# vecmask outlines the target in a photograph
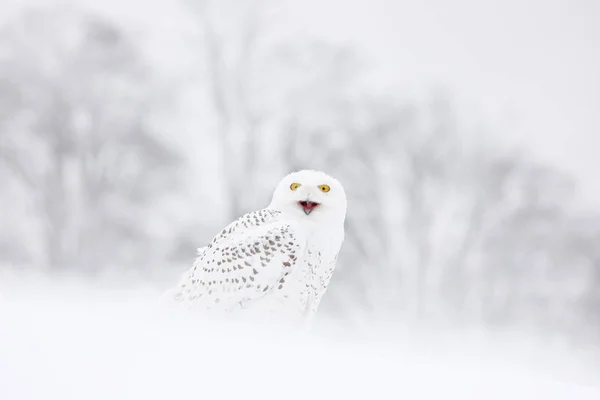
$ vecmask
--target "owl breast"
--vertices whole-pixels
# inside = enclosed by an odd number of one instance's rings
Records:
[[[281,311],[303,318],[311,318],[316,311],[329,283],[335,264],[335,255],[323,250],[322,241],[309,241],[297,269],[290,275],[288,284],[285,289],[278,294]]]

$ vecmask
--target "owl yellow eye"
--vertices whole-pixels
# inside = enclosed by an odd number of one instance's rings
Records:
[[[301,185],[297,183],[293,183],[290,185],[290,189],[293,191],[297,190]]]
[[[330,186],[326,185],[323,185],[319,186],[319,189],[323,192],[329,192],[330,190]]]

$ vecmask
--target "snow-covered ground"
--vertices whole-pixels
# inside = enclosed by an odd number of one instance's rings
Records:
[[[36,284],[29,282],[22,287],[3,285],[5,301],[0,310],[0,400],[41,399],[47,400],[136,399],[343,399],[347,398],[378,399],[566,399],[573,400],[600,399],[600,382],[595,382],[598,372],[576,362],[568,353],[560,354],[533,348],[524,340],[520,343],[494,343],[455,341],[439,331],[421,339],[371,335],[370,339],[357,337],[338,329],[308,333],[293,333],[282,328],[233,325],[207,326],[195,319],[169,314],[157,307],[151,290],[137,292],[93,289],[72,281],[71,284]]]

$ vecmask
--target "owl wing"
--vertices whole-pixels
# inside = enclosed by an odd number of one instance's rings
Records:
[[[178,302],[195,303],[206,309],[231,309],[245,306],[271,292],[282,289],[286,282],[286,278],[294,269],[306,242],[306,237],[297,224],[291,221],[280,221],[280,212],[273,210],[260,210],[243,216],[228,226],[209,243],[199,255],[191,268],[173,293],[173,299]]]

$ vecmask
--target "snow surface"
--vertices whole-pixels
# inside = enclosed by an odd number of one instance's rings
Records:
[[[171,399],[184,398],[207,399],[333,399],[356,398],[383,399],[600,399],[600,388],[591,386],[597,371],[588,371],[587,386],[582,384],[584,370],[568,369],[569,357],[557,357],[550,366],[551,357],[544,352],[523,357],[526,352],[508,352],[507,347],[455,344],[447,336],[445,347],[428,340],[403,340],[380,336],[358,338],[339,330],[299,333],[273,327],[252,327],[229,324],[207,326],[196,319],[168,313],[157,307],[152,291],[137,292],[95,290],[73,283],[69,285],[29,285],[6,292],[4,306],[0,308],[0,400],[40,399]]]

